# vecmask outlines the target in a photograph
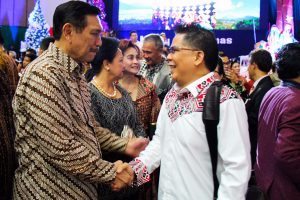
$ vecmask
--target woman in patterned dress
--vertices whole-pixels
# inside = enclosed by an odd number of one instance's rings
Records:
[[[140,68],[139,58],[140,52],[139,48],[129,40],[121,40],[119,46],[119,47],[123,53],[123,64],[125,68],[124,74],[123,78],[119,80],[119,85],[126,89],[129,93],[136,106],[139,118],[142,122],[148,137],[152,139],[155,129],[156,122],[159,112],[161,106],[160,101],[155,91],[155,85],[151,82],[143,77],[137,74]],[[142,188],[139,193],[139,200],[153,200],[157,199],[158,179],[158,175],[159,173],[157,169],[151,176],[151,181],[146,184],[142,186]]]
[[[137,74],[140,68],[139,59],[140,51],[138,47],[130,41],[124,39],[120,41],[119,47],[123,53],[123,64],[125,68],[124,75],[119,81],[119,85],[126,89],[130,95],[136,106],[139,117],[143,124],[145,130],[150,139],[152,138],[153,134],[153,126],[154,128],[159,113],[160,107],[160,102],[158,97],[155,91],[155,85],[148,80],[141,76]]]

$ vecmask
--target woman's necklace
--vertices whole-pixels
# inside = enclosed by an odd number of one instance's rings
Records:
[[[110,98],[112,98],[116,97],[117,94],[117,90],[115,85],[113,82],[113,88],[114,92],[111,94],[110,94],[104,90],[96,80],[97,79],[93,79],[94,84],[99,91],[106,96]]]

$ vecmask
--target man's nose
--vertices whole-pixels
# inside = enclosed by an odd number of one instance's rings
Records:
[[[102,44],[102,40],[101,37],[99,37],[96,42],[96,44],[99,48]]]
[[[173,54],[169,53],[168,52],[167,59],[166,59],[168,63],[171,59],[172,57],[172,55]]]

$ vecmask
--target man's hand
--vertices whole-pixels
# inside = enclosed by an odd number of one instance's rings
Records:
[[[128,163],[124,163],[121,161],[117,161],[113,164],[115,164],[116,170],[116,176],[114,180],[111,184],[111,187],[113,191],[118,191],[127,186],[133,185],[132,184],[134,177],[134,173],[132,169]]]
[[[236,84],[238,82],[238,78],[236,74],[231,70],[227,70],[229,71],[225,71],[225,75],[231,82]]]
[[[125,150],[125,154],[130,156],[133,157],[137,157],[141,151],[143,151],[145,149],[149,142],[149,140],[145,138],[134,138],[130,140],[129,141]]]

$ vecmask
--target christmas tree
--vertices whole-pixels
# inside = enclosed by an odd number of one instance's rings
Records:
[[[43,16],[40,4],[40,0],[36,0],[36,3],[34,9],[31,13],[28,20],[29,24],[29,26],[26,31],[25,36],[25,40],[27,47],[28,48],[32,48],[36,50],[38,49],[41,41],[43,39],[50,36],[49,31],[49,26],[46,22],[44,16]]]

